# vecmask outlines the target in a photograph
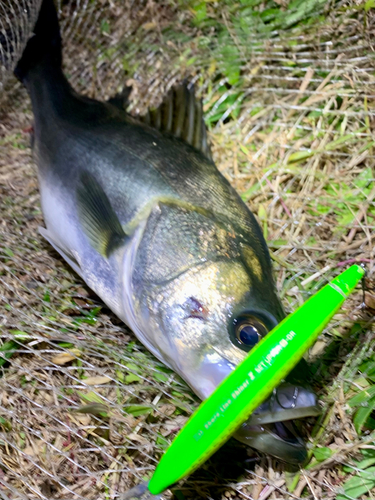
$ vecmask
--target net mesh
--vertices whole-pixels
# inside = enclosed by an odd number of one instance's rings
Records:
[[[374,386],[375,380],[373,318],[375,295],[372,279],[375,204],[374,171],[374,40],[375,18],[370,2],[348,1],[263,2],[127,1],[76,0],[59,5],[64,45],[64,68],[74,88],[91,97],[109,99],[126,84],[132,84],[132,112],[136,114],[157,103],[174,83],[189,77],[203,98],[215,162],[258,217],[273,256],[278,289],[287,310],[292,310],[347,264],[361,260],[369,266],[365,309],[361,309],[362,293],[353,294],[309,354],[316,390],[322,398],[322,418],[302,423],[309,440],[311,461],[308,467],[295,472],[273,459],[253,452],[238,443],[228,442],[209,463],[172,492],[176,498],[243,498],[247,499],[306,498],[359,498],[374,495]],[[28,96],[9,71],[21,52],[35,22],[39,1],[3,0],[0,5],[1,112],[0,135],[0,321],[2,376],[0,380],[0,494],[6,499],[98,499],[121,498],[121,493],[150,474],[168,443],[199,402],[179,377],[155,360],[39,236],[37,227],[43,224],[36,177],[28,141],[32,118]]]
[[[6,71],[12,71],[24,48],[34,26],[36,21],[41,0],[34,0],[30,1],[22,0],[20,1],[8,0],[0,5],[0,59],[2,63],[2,81],[6,78]]]

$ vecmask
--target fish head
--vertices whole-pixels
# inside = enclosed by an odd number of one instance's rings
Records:
[[[216,218],[185,208],[164,211],[162,206],[158,217],[150,216],[140,246],[137,266],[138,274],[134,281],[141,289],[137,303],[138,315],[143,318],[142,330],[148,330],[147,337],[158,351],[160,357],[183,378],[200,398],[206,399],[247,355],[256,344],[286,316],[275,288],[268,251],[263,238],[256,232],[255,237],[244,239],[239,229]],[[301,461],[305,448],[302,440],[280,422],[317,413],[317,402],[313,392],[301,385],[285,382],[276,389],[273,395],[264,402],[240,430],[240,440],[263,450],[265,442],[268,453],[272,453],[273,441],[278,456],[289,461]]]
[[[242,262],[227,259],[202,263],[186,271],[171,282],[158,288],[157,315],[157,323],[173,354],[170,361],[177,372],[183,374],[183,377],[202,399],[207,398],[220,383],[246,356],[249,351],[277,324],[277,319],[258,301],[251,300],[249,290],[254,285]],[[251,307],[240,307],[247,297]]]

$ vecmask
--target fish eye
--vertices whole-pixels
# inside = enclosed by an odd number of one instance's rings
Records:
[[[253,347],[268,333],[268,329],[262,320],[254,316],[242,316],[242,317],[235,319],[233,323],[234,329],[234,335],[232,336],[235,344],[243,350],[248,351]]]
[[[252,347],[257,344],[261,337],[261,336],[256,326],[252,324],[246,324],[246,323],[242,325],[236,330],[236,334],[237,338],[241,343],[246,345]]]

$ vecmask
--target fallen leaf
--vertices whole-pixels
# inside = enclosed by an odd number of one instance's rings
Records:
[[[128,435],[127,436],[127,437],[129,440],[138,442],[145,447],[146,451],[151,451],[153,447],[150,441],[139,434],[132,433]]]
[[[375,296],[374,294],[367,291],[365,293],[365,305],[371,309],[375,310]]]
[[[142,27],[143,27],[143,29],[147,31],[150,30],[154,29],[156,27],[156,23],[154,22],[146,22],[148,23],[144,23]]]
[[[101,403],[96,402],[85,405],[82,405],[73,411],[86,414],[90,414],[100,416],[107,416],[108,412],[108,407]]]
[[[77,420],[83,425],[86,426],[90,424],[91,419],[90,415],[85,415],[81,414],[76,416]]]
[[[80,357],[82,353],[79,349],[72,349],[68,351],[70,352],[63,352],[54,357],[52,360],[53,363],[59,365],[63,365]]]
[[[85,385],[89,385],[89,386],[106,384],[112,380],[110,377],[106,376],[95,376],[91,377],[87,377],[89,378],[83,380],[83,382]]]
[[[30,446],[26,447],[23,451],[26,455],[32,456],[35,455],[34,449]]]
[[[174,405],[170,404],[163,404],[159,409],[160,413],[164,414],[166,416],[171,416],[175,412],[176,408]]]
[[[169,436],[172,433],[174,433],[180,430],[185,424],[188,419],[188,417],[181,415],[179,415],[174,419],[165,423],[162,427],[160,433],[165,437]]]
[[[312,348],[311,348],[309,353],[311,357],[315,357],[321,355],[325,348],[326,348],[327,344],[325,341],[317,341]]]

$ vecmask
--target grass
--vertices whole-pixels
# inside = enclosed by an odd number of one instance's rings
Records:
[[[72,85],[92,97],[109,98],[127,82],[133,85],[132,105],[134,114],[156,104],[169,87],[188,75],[203,98],[215,162],[257,216],[272,252],[277,286],[287,310],[292,310],[352,261],[365,262],[369,269],[365,309],[361,309],[362,295],[360,289],[345,304],[308,356],[313,374],[313,383],[322,403],[322,417],[304,422],[302,428],[309,442],[309,461],[297,471],[231,441],[184,483],[173,489],[174,498],[249,498],[259,500],[282,498],[341,499],[372,498],[375,494],[374,473],[375,423],[373,235],[374,231],[374,59],[371,42],[375,24],[372,2],[270,1],[173,1],[158,3],[88,4],[84,19],[70,15],[76,4],[64,6],[65,61]],[[36,175],[31,162],[28,131],[32,118],[24,91],[11,80],[1,108],[0,148],[0,285],[1,389],[0,484],[9,499],[21,492],[29,498],[111,498],[150,474],[163,450],[197,405],[198,400],[177,376],[154,359],[38,236],[37,227],[42,224]]]

